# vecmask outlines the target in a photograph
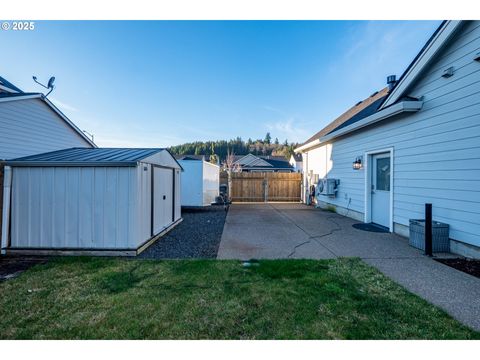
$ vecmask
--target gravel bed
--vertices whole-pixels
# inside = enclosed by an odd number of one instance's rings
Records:
[[[182,213],[183,221],[172,230],[157,241],[138,256],[137,258],[155,259],[172,259],[195,258],[216,258],[223,230],[225,220],[227,212],[225,211],[223,206],[211,206],[204,209],[186,210],[182,209]]]

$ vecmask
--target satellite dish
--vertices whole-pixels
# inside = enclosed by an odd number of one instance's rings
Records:
[[[45,88],[51,90],[44,96],[46,97],[53,91],[54,87],[54,85],[55,77],[52,76],[49,80],[47,86],[46,86],[38,81],[36,76],[32,76],[34,82]]]
[[[48,88],[52,89],[54,85],[53,86],[55,79],[56,78],[52,76],[49,80],[48,83]]]

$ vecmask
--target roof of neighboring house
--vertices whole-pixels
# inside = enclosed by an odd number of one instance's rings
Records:
[[[14,85],[4,78],[0,76],[0,86],[9,90],[11,90],[15,92],[22,93],[23,91]]]
[[[251,169],[293,169],[293,167],[289,164],[288,160],[281,156],[259,156],[252,154],[245,155],[238,155],[234,157],[235,163],[239,164],[242,168]]]
[[[207,155],[180,155],[176,154],[172,156],[174,156],[176,160],[203,160],[208,162],[210,157]]]
[[[26,166],[67,166],[134,166],[139,161],[166,149],[162,148],[71,148],[39,154],[13,159],[6,162],[7,165]]]
[[[381,90],[374,93],[364,100],[359,102],[352,107],[304,142],[305,145],[324,136],[336,130],[354,123],[374,113],[379,107],[387,96],[388,94],[388,87],[386,87]]]

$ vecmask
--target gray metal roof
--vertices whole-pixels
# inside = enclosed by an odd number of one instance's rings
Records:
[[[136,166],[137,162],[166,149],[162,148],[70,148],[61,150],[39,154],[8,160],[4,163],[7,165],[22,166]]]

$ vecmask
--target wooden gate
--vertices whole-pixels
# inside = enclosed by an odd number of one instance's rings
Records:
[[[299,202],[301,198],[301,187],[302,177],[300,173],[246,172],[241,173],[232,173],[232,179],[231,200],[235,202],[270,202],[274,201],[289,202]]]

